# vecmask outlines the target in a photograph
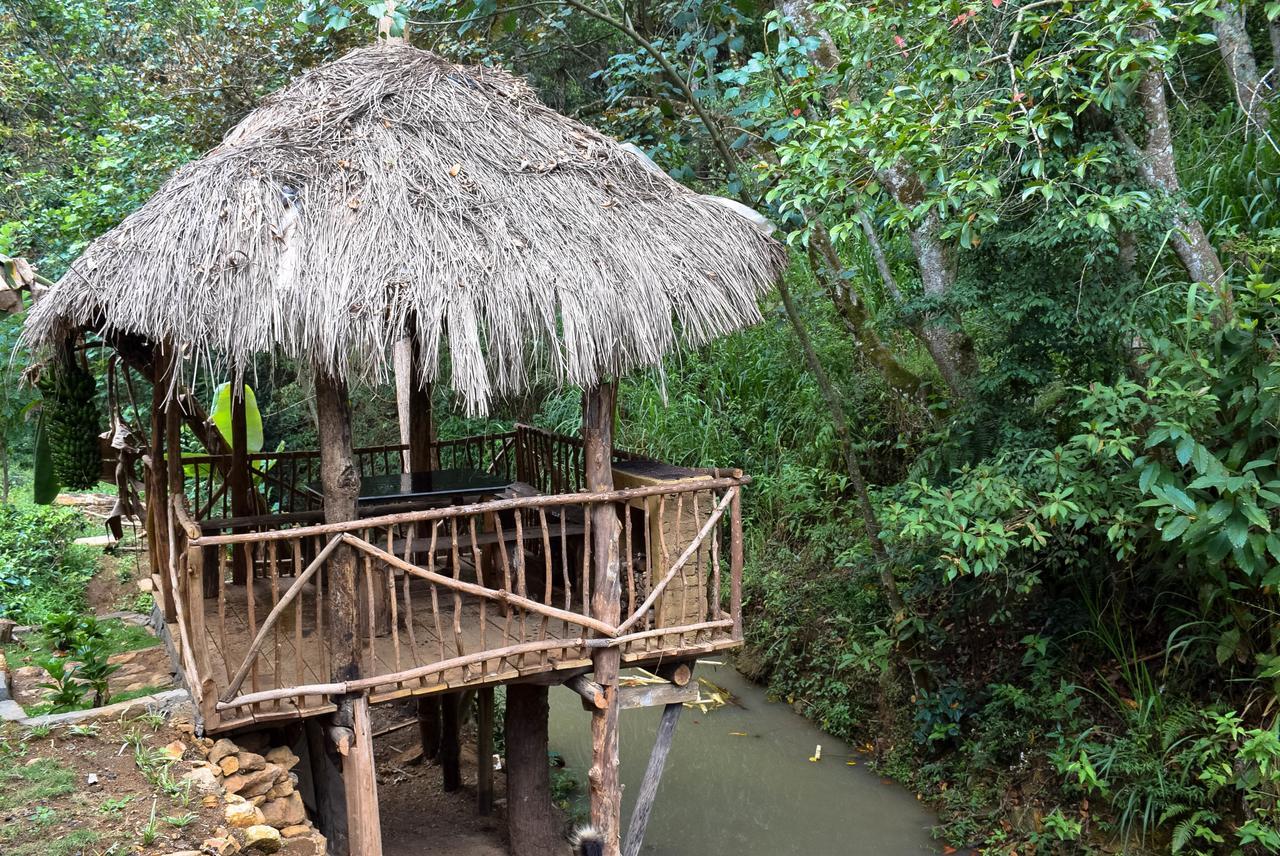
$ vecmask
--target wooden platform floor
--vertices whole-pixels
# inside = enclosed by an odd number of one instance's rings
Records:
[[[365,675],[388,674],[522,642],[581,638],[581,629],[556,619],[546,619],[530,614],[512,610],[509,618],[501,604],[461,594],[455,623],[455,594],[418,579],[411,580],[408,602],[412,604],[412,622],[407,621],[402,577],[396,580],[398,633],[370,637],[362,626],[361,672]],[[315,586],[307,585],[300,598],[287,608],[265,641],[255,667],[240,687],[239,694],[285,686],[326,683],[330,678],[328,652],[320,640],[327,628],[328,614],[317,614]],[[374,703],[410,696],[505,683],[558,671],[582,671],[590,666],[589,651],[576,646],[497,659],[378,688],[370,697]],[[218,695],[222,695],[242,663],[252,641],[249,598],[245,586],[226,585],[223,599],[206,598],[204,646]],[[326,697],[310,696],[221,711],[216,722],[207,722],[208,731],[223,731],[251,723],[312,716],[334,710]],[[703,632],[698,639],[670,636],[639,641],[624,652],[624,663],[642,665],[674,656],[699,655],[736,646],[726,633],[713,637]],[[261,627],[274,602],[270,580],[256,580],[252,607],[257,626]],[[281,596],[293,581],[283,577],[278,583]],[[432,588],[440,611],[432,611]]]

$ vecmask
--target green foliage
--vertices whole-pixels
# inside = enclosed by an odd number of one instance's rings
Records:
[[[40,623],[51,613],[78,610],[83,603],[85,588],[95,569],[91,555],[71,542],[82,532],[83,520],[76,511],[62,507],[23,507],[0,503],[0,614],[21,623]]]

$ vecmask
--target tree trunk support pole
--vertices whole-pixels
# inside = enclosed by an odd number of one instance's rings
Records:
[[[623,850],[624,856],[639,856],[644,836],[680,714],[683,709],[683,703],[672,703],[664,707],[650,759],[640,788],[627,832],[625,846]]]
[[[507,820],[511,856],[544,856],[565,851],[559,820],[551,801],[548,756],[548,687],[530,683],[507,684],[507,704],[504,722],[507,756]]]
[[[621,652],[616,646],[597,650],[593,655],[594,681],[604,689],[605,706],[592,712],[592,762],[589,772],[591,822],[604,838],[604,856],[620,856],[621,790],[618,767],[619,676]],[[592,581],[591,616],[615,627],[620,621],[621,594],[618,514],[612,503],[599,503],[591,508],[592,558]],[[589,492],[607,492],[613,489],[612,465],[613,427],[616,387],[612,382],[603,382],[584,391],[582,430],[585,486]]]
[[[381,851],[372,739],[368,724],[368,696],[362,695],[334,698],[338,708],[328,732],[340,755],[345,795],[349,856],[377,856]],[[354,463],[349,402],[345,380],[318,368],[315,381],[325,522],[340,523],[355,519],[360,480]],[[325,570],[328,580],[328,636],[332,680],[336,683],[358,678],[361,643],[358,636],[356,572],[356,557],[350,547],[344,544],[332,551]],[[340,842],[335,844],[335,851],[342,853]]]
[[[441,713],[439,696],[420,696],[417,703],[417,713],[420,739],[422,747],[424,761],[433,761],[437,759],[440,747]]]

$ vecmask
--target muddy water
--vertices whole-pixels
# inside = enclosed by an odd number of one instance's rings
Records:
[[[894,784],[883,784],[851,747],[819,731],[785,705],[768,701],[763,691],[726,666],[699,665],[696,673],[731,691],[740,703],[705,713],[687,708],[682,714],[642,850],[646,856],[873,856],[940,853],[928,831],[936,820],[914,797]],[[578,696],[563,687],[551,692],[551,746],[575,771],[585,771],[590,765],[589,714],[583,711]],[[624,712],[621,719],[620,758],[624,785],[624,828],[652,746],[659,717],[657,708]],[[816,744],[822,744],[821,761],[810,762]]]

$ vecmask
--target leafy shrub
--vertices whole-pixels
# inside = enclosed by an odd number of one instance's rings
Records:
[[[75,612],[83,606],[85,588],[95,569],[92,555],[71,543],[82,531],[83,520],[75,510],[58,507],[20,507],[4,503],[0,508],[0,615],[22,623],[40,623],[52,612]]]

